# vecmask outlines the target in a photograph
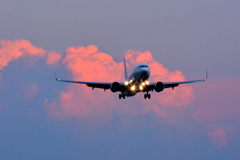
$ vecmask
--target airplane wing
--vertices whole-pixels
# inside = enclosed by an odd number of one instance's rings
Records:
[[[197,82],[206,81],[206,79],[203,79],[199,80],[188,81],[176,82],[167,82],[162,84],[164,84],[164,88],[172,88],[176,87],[180,84],[194,83]]]
[[[111,83],[96,82],[90,82],[76,81],[64,80],[60,79],[56,79],[57,81],[64,82],[72,83],[85,84],[89,87],[96,88],[106,89],[104,90],[109,89],[110,89]]]
[[[179,86],[179,84],[183,84],[192,83],[206,81],[208,77],[208,71],[206,71],[206,78],[204,79],[196,80],[188,81],[174,82],[162,82],[165,89],[166,88],[173,88]],[[156,83],[159,83],[157,82],[155,83],[150,83],[150,86],[149,84],[150,87],[146,90],[150,91],[148,90],[153,90],[155,87]]]
[[[65,80],[64,80],[57,78],[55,73],[54,71],[55,77],[55,79],[60,82],[76,83],[81,84],[85,84],[89,87],[92,87],[94,90],[94,88],[98,88],[106,90],[106,89],[110,89],[112,83],[97,82],[91,82],[79,81]],[[121,86],[123,86],[123,83],[120,83]]]

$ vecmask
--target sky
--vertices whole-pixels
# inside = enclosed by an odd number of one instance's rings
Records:
[[[116,1],[105,0],[101,1],[83,0],[58,1],[2,0],[0,7],[0,148],[0,159],[114,159],[118,160],[129,159],[218,159],[222,160],[231,159],[236,160],[240,158],[240,96],[240,76],[239,72],[240,64],[240,31],[240,1],[205,0],[199,1],[188,0]],[[103,82],[124,82],[123,57],[126,57],[127,66],[129,73],[138,63],[147,63],[151,71],[150,82],[168,82],[201,79],[205,78],[205,73],[208,69],[209,76],[207,81],[193,84],[181,85],[173,90],[167,89],[160,93],[152,92],[150,100],[145,100],[142,93],[124,100],[118,100],[118,93],[113,93],[109,90],[91,89],[84,85],[62,83],[54,80],[54,70],[58,77],[64,79]]]

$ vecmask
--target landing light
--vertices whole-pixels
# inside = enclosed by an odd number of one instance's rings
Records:
[[[123,84],[128,85],[129,84],[128,81],[124,81],[126,82]]]
[[[143,90],[143,88],[140,84],[139,89],[142,90]]]
[[[149,82],[147,81],[144,82],[148,85],[149,85]]]
[[[146,83],[142,82],[142,86],[145,86],[145,84]]]
[[[135,86],[132,86],[131,89],[133,92],[135,90]]]

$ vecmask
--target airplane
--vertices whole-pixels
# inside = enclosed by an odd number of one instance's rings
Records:
[[[121,92],[119,95],[119,99],[125,99],[125,97],[132,97],[136,95],[137,93],[141,92],[145,92],[144,97],[144,99],[151,99],[151,94],[149,94],[150,90],[152,93],[155,89],[156,92],[161,92],[165,89],[167,88],[171,88],[173,89],[181,84],[184,84],[197,82],[206,81],[208,76],[208,71],[206,71],[206,78],[204,79],[188,81],[174,82],[156,82],[150,83],[148,80],[150,76],[150,70],[147,64],[140,64],[136,66],[130,75],[131,76],[128,76],[125,58],[124,59],[125,83],[113,82],[104,83],[102,82],[90,82],[78,81],[66,80],[58,79],[56,76],[55,72],[54,72],[56,80],[62,82],[74,83],[83,84],[87,85],[88,87],[92,87],[92,89],[96,88],[103,89],[105,91],[109,89],[113,92]]]

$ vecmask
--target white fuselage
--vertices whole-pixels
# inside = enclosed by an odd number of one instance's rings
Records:
[[[127,96],[134,96],[137,92],[141,92],[144,91],[144,87],[150,82],[147,81],[150,76],[150,71],[149,67],[145,64],[140,64],[136,66],[133,71],[130,75],[128,79],[127,84],[129,86],[129,90],[126,91],[122,94],[125,94]]]

